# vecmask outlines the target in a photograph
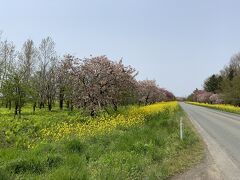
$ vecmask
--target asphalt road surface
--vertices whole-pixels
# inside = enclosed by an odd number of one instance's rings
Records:
[[[240,115],[236,115],[231,113],[227,113],[207,108],[183,103],[180,103],[181,106],[185,111],[203,138],[205,142],[215,164],[221,174],[222,179],[240,179]]]

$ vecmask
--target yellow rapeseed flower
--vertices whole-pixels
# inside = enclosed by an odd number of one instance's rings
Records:
[[[64,122],[60,123],[53,127],[49,127],[41,130],[41,135],[43,140],[51,140],[58,141],[64,138],[68,138],[72,136],[75,136],[83,138],[87,137],[92,136],[109,133],[116,128],[120,126],[126,128],[134,126],[143,124],[145,119],[148,115],[152,115],[152,114],[165,112],[170,113],[175,111],[178,107],[178,102],[164,102],[142,107],[135,107],[130,110],[126,115],[120,114],[116,116],[99,117],[95,119],[91,119],[84,123],[75,122],[73,123]]]
[[[223,111],[235,113],[240,113],[240,107],[227,104],[212,104],[204,103],[192,102],[188,102],[186,103],[200,106],[207,107]]]

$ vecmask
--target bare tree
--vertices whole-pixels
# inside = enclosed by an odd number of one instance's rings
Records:
[[[60,109],[63,109],[64,100],[66,102],[68,110],[72,111],[73,109],[73,75],[72,68],[74,67],[74,63],[77,62],[78,59],[73,56],[68,54],[64,56],[62,61],[61,61],[57,70],[57,79],[59,98],[59,105]]]
[[[17,63],[9,72],[8,70],[7,78],[5,78],[2,82],[2,88],[1,88],[4,98],[9,104],[9,108],[10,108],[13,101],[15,108],[15,117],[17,114],[20,118],[21,114],[22,108],[27,99],[26,98],[28,94],[29,87],[27,82],[24,81],[25,74],[21,67],[23,67],[21,63]],[[15,54],[15,51],[13,51],[13,54]],[[14,58],[17,56],[11,56]],[[12,61],[14,60],[16,59],[12,59]]]
[[[9,42],[6,40],[2,42],[0,42],[0,83],[8,78],[8,74],[12,71],[14,67],[13,68],[14,59],[15,59],[17,54],[15,50],[15,45],[11,42]]]
[[[9,42],[6,40],[2,42],[0,42],[0,89],[4,88],[3,87],[3,83],[8,80],[14,69],[14,62],[17,55],[17,53],[15,49],[15,45],[11,42]],[[7,108],[8,106],[10,110],[11,108],[11,96],[5,96],[4,98],[6,106]]]
[[[55,77],[55,71],[57,57],[55,49],[55,44],[53,40],[49,37],[43,39],[40,45],[39,50],[39,74],[38,72],[39,78],[39,104],[40,108],[44,107],[44,105],[47,101],[49,110],[51,110],[54,97],[51,97],[56,94],[52,92],[55,88],[56,84],[51,84],[56,82],[51,78]]]
[[[21,67],[20,67],[22,72],[24,76],[24,82],[25,80],[27,84],[28,83],[30,79],[34,72],[34,66],[35,66],[38,54],[38,52],[34,45],[34,43],[33,41],[29,39],[23,45],[21,53],[19,54],[19,58],[20,62],[19,62]]]
[[[56,66],[53,66],[47,71],[46,76],[46,96],[48,108],[49,112],[50,111],[52,110],[52,106],[56,95],[56,91],[57,87],[56,88],[57,83],[56,82],[57,78],[56,73]]]
[[[32,40],[28,39],[23,45],[22,50],[19,54],[18,59],[19,57],[19,64],[21,73],[23,77],[23,82],[24,82],[26,87],[28,90],[28,96],[27,96],[29,99],[33,104],[33,112],[35,112],[36,104],[37,106],[36,90],[35,86],[34,86],[36,82],[33,81],[35,80],[34,77],[35,71],[38,55],[38,51],[36,47],[35,48],[34,43]]]

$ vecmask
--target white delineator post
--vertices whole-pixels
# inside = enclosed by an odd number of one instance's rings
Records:
[[[183,140],[183,121],[182,123],[183,119],[181,116],[180,121],[180,139]]]

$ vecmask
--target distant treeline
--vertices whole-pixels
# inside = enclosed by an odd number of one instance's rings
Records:
[[[188,98],[188,100],[193,101],[211,103],[223,103],[235,105],[240,106],[240,53],[238,53],[233,56],[232,57],[228,65],[223,68],[218,74],[214,74],[205,80],[204,85],[204,90],[200,90],[196,89]]]
[[[36,108],[47,108],[50,112],[54,105],[58,105],[60,109],[66,108],[71,111],[75,108],[80,108],[85,110],[93,116],[100,111],[106,111],[110,108],[117,110],[119,106],[133,104],[149,104],[161,101],[167,101],[175,99],[174,95],[170,92],[158,86],[154,80],[137,81],[135,77],[139,74],[133,67],[124,65],[121,60],[115,61],[111,60],[105,56],[90,57],[81,59],[68,54],[61,57],[58,56],[55,49],[55,42],[49,37],[43,39],[38,47],[34,44],[33,40],[28,39],[23,45],[21,50],[17,51],[14,43],[7,40],[0,40],[0,93],[1,105],[10,109],[14,108],[15,115],[20,115],[23,107],[26,103],[31,104],[34,112]]]

